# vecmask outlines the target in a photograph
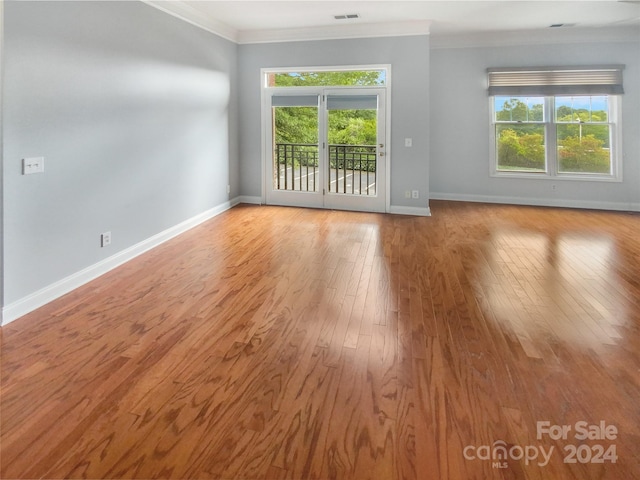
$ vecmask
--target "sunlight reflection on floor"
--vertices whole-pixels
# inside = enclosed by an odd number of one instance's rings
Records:
[[[620,336],[616,328],[626,322],[627,301],[613,271],[616,252],[614,241],[606,235],[580,234],[549,236],[537,232],[513,228],[499,228],[493,232],[489,246],[486,250],[487,262],[481,276],[481,286],[487,297],[495,319],[512,330],[521,342],[528,355],[541,358],[540,345],[561,342],[588,348],[597,348],[603,345],[615,345]]]

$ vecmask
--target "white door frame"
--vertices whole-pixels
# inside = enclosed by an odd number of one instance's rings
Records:
[[[262,137],[263,141],[262,154],[262,203],[277,205],[292,205],[315,208],[323,208],[322,191],[317,192],[297,191],[279,191],[273,189],[273,140],[272,107],[271,97],[275,94],[282,96],[317,96],[320,100],[322,93],[322,89],[317,87],[296,87],[294,88],[285,88],[269,89],[264,96],[261,115],[262,119]],[[322,123],[321,105],[319,100],[318,107],[318,128],[319,142],[324,135],[324,127]],[[324,182],[324,172],[319,168],[318,183],[322,186]]]
[[[325,89],[323,93],[326,97],[333,96],[360,94],[365,95],[377,95],[379,102],[378,107],[377,138],[376,155],[379,167],[376,172],[376,197],[361,195],[351,195],[326,192],[324,196],[324,207],[330,209],[342,209],[360,211],[368,211],[387,212],[387,178],[388,174],[387,151],[388,141],[387,143],[386,89],[378,87],[333,87]],[[326,100],[323,105],[323,128],[328,128],[328,111]],[[328,144],[323,154],[328,165]],[[325,131],[325,140],[328,133]]]
[[[261,161],[262,185],[261,200],[263,204],[267,204],[267,190],[273,191],[271,175],[272,150],[271,114],[271,97],[275,92],[279,95],[289,95],[322,94],[327,91],[334,93],[338,91],[365,92],[375,90],[384,90],[382,95],[384,99],[384,142],[384,160],[379,163],[380,167],[384,168],[384,179],[381,185],[383,189],[384,205],[384,212],[390,212],[391,156],[391,88],[391,65],[355,65],[355,66],[282,68],[262,68],[261,73]],[[350,71],[373,70],[371,69],[385,70],[386,74],[385,86],[372,86],[300,87],[267,87],[267,74],[274,73],[312,71]],[[320,141],[326,137],[325,129],[326,121],[326,108],[324,104],[319,106],[321,108],[319,129]],[[319,203],[311,199],[307,201],[302,201],[299,205],[320,208],[332,208],[324,206],[324,199]],[[357,205],[349,209],[361,210]],[[311,198],[319,194],[308,193]],[[319,178],[324,181],[324,172]]]

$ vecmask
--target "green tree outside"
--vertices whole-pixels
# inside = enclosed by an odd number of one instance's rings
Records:
[[[580,138],[573,136],[569,136],[564,139],[562,144],[559,148],[559,168],[561,172],[575,172],[606,173],[610,173],[610,158],[609,151],[602,148],[603,142],[592,135],[587,135]]]
[[[275,142],[280,143],[303,144],[318,144],[318,111],[316,107],[274,107],[275,136]]]
[[[377,112],[373,110],[330,110],[329,115],[329,144],[364,145],[375,145],[377,141]],[[382,86],[386,81],[381,71],[373,70],[371,71],[340,71],[287,73],[273,74],[269,81],[271,85],[281,87],[306,86]],[[317,144],[318,140],[317,135],[318,128],[317,109],[313,107],[276,107],[275,111],[276,143],[292,143]]]
[[[296,146],[294,160],[297,166],[300,162],[307,164],[312,157],[317,166],[318,122],[318,109],[314,107],[274,107],[275,144],[301,144],[305,146]],[[377,144],[377,110],[330,110],[328,117],[328,140],[330,145],[347,145],[372,146]],[[269,80],[270,85],[281,87],[310,86],[378,86],[384,84],[385,80],[381,71],[345,71],[343,72],[309,72],[273,74]],[[364,147],[350,151],[368,151]]]
[[[592,110],[585,108],[574,108],[562,104],[556,111],[556,124],[559,168],[561,172],[610,173],[610,129],[608,124],[591,123],[607,121],[607,110]],[[543,104],[539,102],[528,105],[518,98],[510,98],[504,102],[500,109],[496,109],[496,120],[506,122],[523,122],[523,124],[496,124],[498,159],[498,170],[506,170],[545,171],[544,128],[540,125],[524,124],[524,122],[543,122]]]
[[[340,145],[376,145],[377,141],[377,110],[331,110],[329,113],[329,127],[328,138],[329,144]]]
[[[384,85],[385,79],[381,71],[372,70],[370,71],[343,71],[297,72],[272,74],[269,80],[269,85],[280,87],[303,86],[377,86]]]
[[[545,171],[545,162],[544,127],[535,125],[511,126],[513,125],[498,125],[498,169],[505,170]]]

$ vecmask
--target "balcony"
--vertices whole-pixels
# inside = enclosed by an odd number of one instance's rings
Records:
[[[329,145],[329,159],[327,171],[329,177],[328,188],[329,193],[372,196],[376,195],[377,166],[376,145]],[[322,188],[319,184],[319,151],[317,144],[307,144],[277,143],[275,150],[275,160],[276,164],[274,185],[277,190],[283,190],[309,192],[317,192]]]

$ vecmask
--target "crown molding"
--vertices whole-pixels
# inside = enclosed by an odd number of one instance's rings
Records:
[[[272,29],[244,31],[239,32],[238,43],[243,44],[269,43],[339,39],[367,38],[376,37],[428,35],[432,21],[406,21],[372,24],[357,24],[314,27],[306,27],[286,29]]]
[[[205,14],[181,0],[139,0],[148,5],[237,44],[249,44],[378,37],[425,35],[430,35],[430,45],[431,49],[544,45],[562,43],[597,43],[636,42],[640,41],[640,27],[630,26],[587,28],[573,27],[554,29],[529,30],[494,32],[473,32],[454,34],[439,34],[430,31],[432,22],[427,20],[369,24],[353,23],[346,25],[336,25],[317,27],[305,27],[286,29],[264,29],[240,31]]]
[[[238,43],[238,37],[239,33],[236,29],[214,19],[180,0],[139,0],[144,3],[191,24],[235,43]]]
[[[460,34],[440,35],[434,33],[430,35],[430,49],[499,47],[511,46],[542,45],[574,43],[611,43],[640,42],[640,27],[625,26],[623,27],[610,27],[588,28],[571,27],[560,29],[525,30],[515,31],[471,33]]]
[[[148,5],[205,30],[238,44],[267,43],[318,40],[360,38],[396,36],[424,35],[429,33],[430,21],[393,22],[381,24],[355,24],[320,27],[306,27],[286,29],[267,29],[239,31],[228,25],[214,19],[181,0],[139,0]]]

